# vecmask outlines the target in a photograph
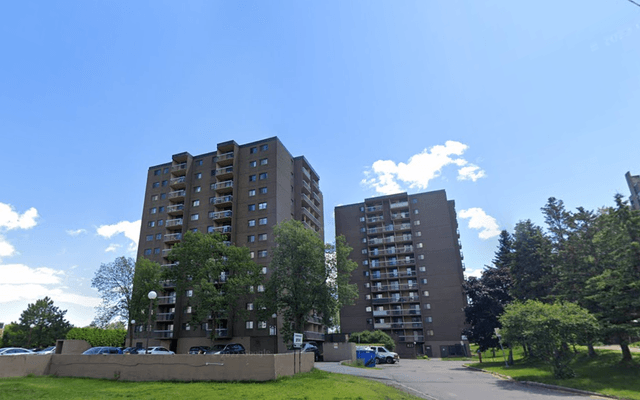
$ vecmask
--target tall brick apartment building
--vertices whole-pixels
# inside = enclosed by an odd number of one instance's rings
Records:
[[[464,328],[466,297],[463,291],[464,270],[454,200],[447,200],[445,190],[410,195],[403,193],[366,199],[363,203],[335,207],[336,235],[344,235],[349,245],[354,247],[350,257],[360,265],[352,274],[351,282],[358,285],[359,297],[354,305],[342,308],[340,316],[342,333],[350,333],[371,330],[381,330],[391,335],[398,345],[396,350],[401,356],[408,357],[424,354],[434,357],[443,357],[468,351],[468,344],[462,341],[461,332]]]
[[[167,267],[172,267],[167,257],[173,245],[180,242],[184,233],[188,231],[224,233],[229,244],[248,247],[254,260],[262,266],[268,280],[270,273],[268,268],[273,244],[272,227],[285,220],[297,219],[324,239],[323,197],[319,187],[319,177],[304,156],[293,157],[276,136],[251,143],[240,145],[233,141],[219,143],[215,151],[195,156],[186,152],[173,155],[169,162],[149,167],[145,194],[138,257],[144,257]],[[220,342],[240,342],[250,351],[281,352],[285,350],[278,328],[280,323],[273,317],[261,322],[254,313],[244,321],[221,321],[218,326],[212,326],[210,321],[191,321],[190,310],[184,299],[190,293],[176,293],[174,283],[166,282],[164,292],[159,294],[156,321],[151,337],[151,343],[164,345],[180,353],[186,353],[191,346],[212,344],[207,337],[215,330]],[[306,340],[324,341],[323,328],[319,321],[312,321],[304,328]],[[135,342],[146,340],[145,321],[137,321]]]

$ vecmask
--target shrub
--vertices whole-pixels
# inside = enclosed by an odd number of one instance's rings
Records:
[[[87,327],[89,328],[73,328],[66,334],[66,339],[73,340],[86,340],[92,347],[101,346],[121,347],[124,343],[126,335],[126,330],[122,329],[104,329]]]
[[[349,340],[351,342],[363,344],[378,344],[382,343],[384,347],[391,351],[395,350],[395,343],[391,337],[383,331],[378,330],[374,331],[367,331],[352,333]]]

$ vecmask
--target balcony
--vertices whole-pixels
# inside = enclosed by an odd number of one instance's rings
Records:
[[[318,203],[316,205],[319,207],[322,202],[320,197],[317,193],[313,192],[312,194],[312,198]]]
[[[158,304],[161,305],[166,305],[175,304],[176,302],[176,296],[174,295],[170,295],[172,296],[161,296],[157,298]]]
[[[224,226],[214,227],[213,230],[214,232],[221,233],[231,233],[232,231],[232,226],[228,225],[226,225]]]
[[[232,216],[233,212],[230,210],[226,210],[228,211],[222,211],[210,213],[210,218],[217,221],[220,220],[230,220]]]
[[[405,223],[398,225],[394,225],[394,230],[398,231],[401,230],[410,230],[411,228],[411,224],[409,223]]]
[[[226,338],[231,337],[230,333],[228,328],[219,328],[215,329],[215,337],[218,338]]]
[[[392,325],[391,329],[422,329],[423,326],[421,322],[394,322],[390,325]]]
[[[315,204],[305,193],[301,193],[301,196],[303,200],[304,201],[318,214],[320,214],[321,213],[318,205]]]
[[[167,228],[171,227],[182,226],[183,224],[183,220],[182,218],[179,218],[175,219],[170,219],[166,221],[165,225]]]
[[[307,216],[312,222],[318,226],[320,226],[322,225],[319,221],[316,216],[314,216],[312,212],[307,208],[306,207],[302,207],[303,214]]]
[[[378,323],[374,322],[374,329],[391,329],[391,324],[389,323]]]
[[[304,336],[306,340],[317,340],[324,341],[325,339],[325,334],[320,332],[308,331],[304,331]]]
[[[232,191],[233,187],[233,180],[226,180],[228,181],[219,182],[211,185],[212,189],[216,190],[218,192],[227,192]]]
[[[366,223],[373,223],[382,222],[384,221],[384,217],[382,216],[372,216],[374,217],[366,218]]]
[[[311,179],[311,177],[310,173],[308,169],[304,167],[302,167],[302,171],[305,176],[309,179]]]
[[[411,253],[415,250],[413,250],[413,246],[406,246],[402,247],[399,247],[396,249],[397,253],[403,254],[406,253]]]
[[[365,208],[366,213],[370,213],[382,211],[383,209],[382,205],[376,205],[372,206],[369,206]]]
[[[179,263],[177,262],[173,262],[175,263],[170,263],[162,264],[161,267],[166,268],[172,268],[178,265]]]
[[[184,200],[185,194],[186,196],[186,191],[184,190],[176,190],[178,191],[173,191],[168,193],[168,199],[173,200]]]
[[[413,290],[418,288],[418,284],[416,283],[414,284],[406,284],[384,285],[375,285],[371,287],[373,292],[386,291],[390,291],[409,290]]]
[[[161,322],[173,321],[175,316],[175,313],[158,313],[156,319],[156,321]]]
[[[220,165],[229,165],[233,163],[234,156],[234,152],[228,152],[216,156],[214,157],[214,161]]]
[[[220,168],[215,170],[215,175],[218,179],[222,179],[231,177],[233,174],[233,166],[228,166],[230,167]]]
[[[370,251],[370,255],[372,256],[387,255],[392,254],[396,254],[396,249],[392,247],[393,248],[381,249],[375,249]]]
[[[387,273],[381,273],[378,271],[373,271],[379,273],[372,273],[371,275],[371,279],[373,280],[384,279],[404,277],[413,277],[417,275],[417,271],[394,271]]]
[[[305,188],[308,194],[312,193],[310,184],[305,180],[302,180],[302,187],[304,190]]]
[[[162,283],[164,289],[165,288],[175,288],[176,286],[176,282],[167,280]]]
[[[403,212],[399,213],[395,213],[391,215],[391,219],[393,220],[402,219],[409,219],[410,217],[410,213],[408,212]]]
[[[168,257],[169,253],[170,255],[171,249],[163,249],[162,252],[162,256],[164,257]]]
[[[182,214],[184,210],[184,203],[179,203],[181,204],[178,204],[167,206],[166,211],[167,209],[167,214],[171,215]]]
[[[415,264],[415,259],[413,258],[410,258],[406,259],[390,260],[386,261],[374,260],[371,261],[371,268],[376,268],[394,266],[411,265]]]
[[[185,163],[181,163],[179,164],[173,165],[171,168],[171,173],[175,175],[182,175],[186,174],[187,164]]]
[[[210,204],[219,205],[227,204],[232,202],[233,198],[233,195],[226,195],[228,196],[216,197],[210,199]]]
[[[415,302],[419,302],[419,296],[406,296],[405,297],[401,297],[379,298],[373,298],[372,300],[373,304],[387,304],[394,303]]]
[[[169,338],[173,338],[173,334],[174,334],[173,330],[156,330],[154,331],[156,339],[157,338],[164,339]]]
[[[385,232],[389,232],[394,230],[394,226],[392,225],[389,225],[382,227],[383,226],[367,229],[367,234],[376,234]]]
[[[399,341],[403,343],[422,342],[424,342],[424,336],[422,335],[415,335],[411,336],[399,336]]]
[[[391,203],[389,208],[393,209],[404,208],[408,208],[409,204],[408,201],[404,201],[400,202]]]
[[[181,240],[182,238],[182,233],[174,233],[170,234],[165,234],[164,237],[164,242],[168,244],[171,243],[175,243]]]
[[[373,311],[373,316],[395,316],[412,315],[414,316],[421,315],[421,310],[416,308],[417,309],[412,309],[390,310],[381,310]]]
[[[185,187],[186,185],[186,179],[185,175],[180,177],[172,178],[169,180],[169,184],[172,189],[181,189]]]

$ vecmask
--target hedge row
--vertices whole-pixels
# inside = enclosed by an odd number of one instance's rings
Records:
[[[120,347],[124,345],[126,334],[126,330],[122,329],[104,329],[87,327],[89,328],[73,328],[66,334],[66,339],[73,340],[86,340],[92,347],[101,346],[107,346]]]

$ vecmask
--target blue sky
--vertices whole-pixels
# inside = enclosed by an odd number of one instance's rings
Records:
[[[326,241],[333,241],[333,207],[396,191],[419,192],[442,189],[456,202],[467,273],[474,274],[491,262],[500,229],[510,229],[523,218],[544,223],[539,210],[552,195],[563,200],[568,208],[612,206],[614,193],[628,194],[624,173],[640,174],[638,159],[640,117],[640,8],[627,1],[581,0],[523,2],[401,1],[208,1],[65,1],[57,2],[25,1],[5,3],[0,18],[0,139],[0,152],[5,168],[0,200],[0,322],[16,321],[28,304],[48,294],[74,324],[82,326],[92,321],[99,296],[89,283],[99,265],[121,256],[135,256],[147,168],[170,160],[171,155],[185,150],[195,155],[214,150],[217,143],[232,139],[241,144],[277,135],[294,156],[305,155],[319,175],[325,201]]]

